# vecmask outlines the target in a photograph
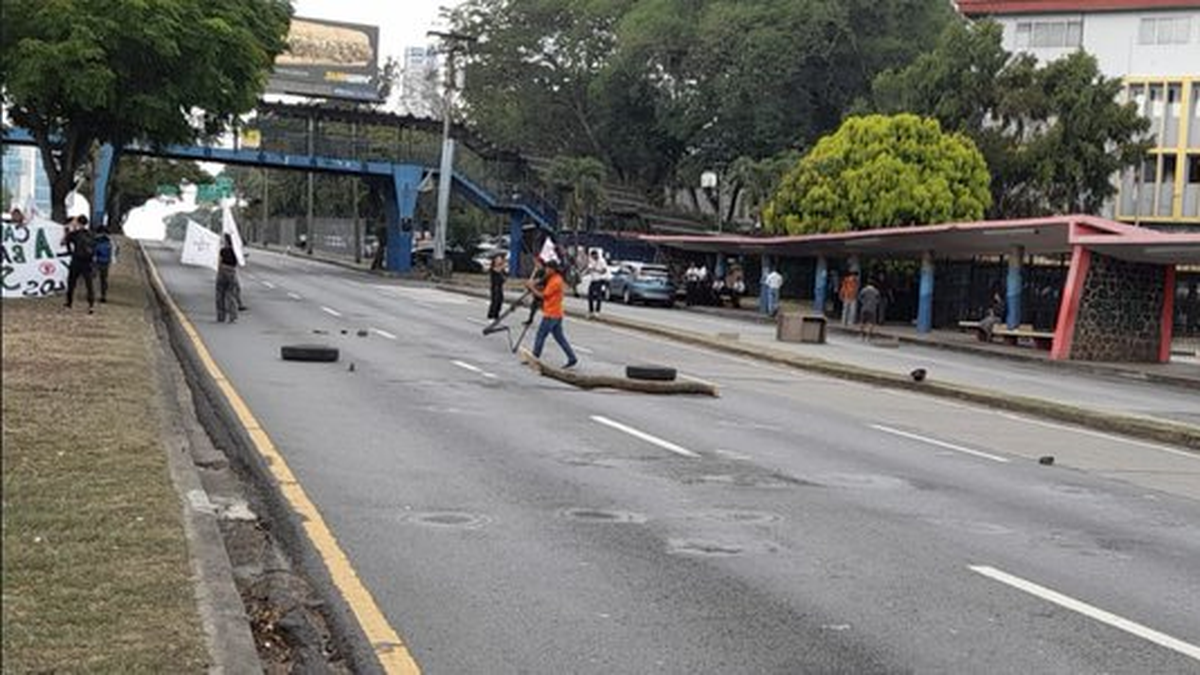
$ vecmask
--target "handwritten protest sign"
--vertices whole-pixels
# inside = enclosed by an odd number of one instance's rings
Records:
[[[61,225],[45,219],[35,219],[24,223],[4,222],[2,235],[3,251],[0,260],[0,276],[2,276],[3,298],[36,298],[57,294],[65,291],[69,265],[69,255],[62,243],[64,229]]]
[[[189,219],[181,256],[181,263],[187,265],[208,267],[214,270],[218,270],[218,256],[221,243],[220,236],[216,233]]]

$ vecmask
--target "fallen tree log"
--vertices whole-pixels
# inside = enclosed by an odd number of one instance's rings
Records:
[[[567,370],[549,365],[534,357],[528,349],[521,349],[521,360],[541,375],[587,390],[602,388],[608,388],[650,394],[676,394],[703,395],[715,397],[719,396],[717,388],[711,384],[688,380],[666,381],[644,380],[636,380],[618,376],[590,374],[573,370]]]

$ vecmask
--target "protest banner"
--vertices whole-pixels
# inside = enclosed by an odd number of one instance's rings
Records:
[[[220,235],[189,219],[181,256],[181,263],[187,265],[208,267],[214,270],[218,270],[218,256],[221,243]]]
[[[57,294],[65,291],[69,267],[69,254],[62,242],[64,235],[64,227],[47,219],[35,218],[21,223],[4,221],[2,237],[3,250],[0,256],[0,277],[3,289],[2,298],[38,298]]]

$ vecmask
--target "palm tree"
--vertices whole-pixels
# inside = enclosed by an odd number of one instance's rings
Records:
[[[548,170],[547,180],[552,185],[567,195],[565,206],[567,229],[577,232],[581,229],[580,225],[587,222],[608,200],[604,185],[607,175],[606,166],[599,160],[593,157],[558,156],[553,159]]]

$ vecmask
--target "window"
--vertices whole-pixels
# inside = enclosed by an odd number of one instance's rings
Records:
[[[1139,43],[1145,45],[1185,44],[1190,42],[1191,32],[1190,17],[1153,18],[1143,18],[1140,23],[1139,30]]]
[[[1083,27],[1081,19],[1068,21],[1040,21],[1018,22],[1016,26],[1016,47],[1020,49],[1027,48],[1073,48],[1081,46]]]

